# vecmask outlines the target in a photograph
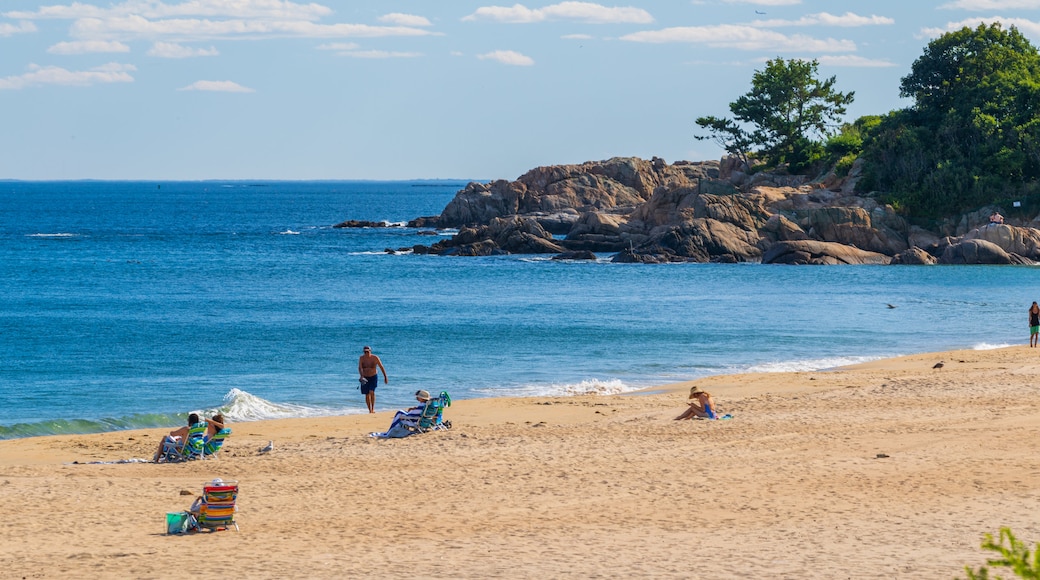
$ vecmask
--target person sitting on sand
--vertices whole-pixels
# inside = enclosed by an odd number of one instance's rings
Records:
[[[211,418],[204,419],[207,424],[206,440],[211,439],[214,435],[225,427],[225,420],[223,414],[218,412]]]
[[[429,392],[424,390],[419,390],[414,394],[419,404],[402,411],[398,411],[395,415],[390,428],[393,429],[400,421],[405,420],[417,421],[422,414],[427,404],[431,398]]]
[[[695,386],[691,388],[688,402],[689,408],[674,420],[680,420],[698,418],[716,419],[716,417],[714,401],[709,393],[700,389],[699,387]]]
[[[181,447],[182,442],[187,435],[190,429],[200,425],[199,415],[196,413],[189,413],[188,418],[187,425],[179,428],[172,431],[160,441],[157,452],[153,457],[153,462],[158,462],[158,460],[163,454],[164,448],[168,445],[172,445],[176,447]]]

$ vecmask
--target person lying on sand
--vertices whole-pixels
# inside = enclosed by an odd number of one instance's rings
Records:
[[[714,400],[709,393],[701,390],[696,386],[691,388],[689,399],[689,408],[674,420],[680,420],[698,418],[716,419]]]

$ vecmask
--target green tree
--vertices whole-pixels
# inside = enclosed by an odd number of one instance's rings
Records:
[[[901,95],[915,100],[912,107],[891,113],[863,139],[868,178],[860,184],[892,192],[912,214],[938,217],[1032,195],[1037,191],[1040,168],[1040,57],[1037,50],[1014,27],[1006,30],[996,23],[947,33],[931,41],[900,85]]]
[[[701,117],[696,120],[697,125],[708,130],[709,135],[696,135],[697,140],[713,139],[731,153],[736,154],[746,163],[751,155],[760,156],[770,165],[789,163],[793,170],[804,170],[822,154],[822,141],[835,129],[855,95],[835,91],[835,76],[822,81],[817,77],[818,61],[788,60],[777,58],[767,62],[764,70],[755,72],[752,78],[752,90],[728,105],[734,118]]]

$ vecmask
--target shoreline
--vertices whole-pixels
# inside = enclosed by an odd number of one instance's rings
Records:
[[[8,507],[8,524],[0,533],[0,564],[11,577],[85,576],[170,578],[183,575],[185,550],[219,554],[231,577],[381,577],[422,561],[422,575],[444,574],[459,577],[593,577],[597,576],[882,578],[951,577],[988,559],[979,546],[983,535],[1008,525],[1029,546],[1040,540],[1038,470],[1040,447],[1040,349],[1017,347],[918,354],[821,371],[719,375],[616,395],[457,400],[445,413],[454,429],[389,441],[367,438],[367,432],[386,430],[393,412],[235,423],[219,459],[178,464],[89,464],[151,455],[165,428],[0,440],[0,497]],[[186,509],[205,482],[216,477],[241,483],[237,531],[169,537],[162,534],[164,513]],[[710,392],[729,421],[676,421],[692,383]],[[274,440],[271,454],[256,451]]]

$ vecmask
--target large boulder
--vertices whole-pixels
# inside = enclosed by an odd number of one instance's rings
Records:
[[[886,225],[872,223],[872,213],[860,207],[826,207],[808,210],[808,220],[810,227],[809,235],[825,241],[849,245],[865,250],[888,255],[894,255],[906,250],[908,246],[905,237]],[[884,218],[883,210],[878,216]]]
[[[637,254],[654,255],[657,262],[691,261],[696,262],[741,262],[758,261],[762,253],[758,245],[759,238],[756,232],[744,229],[736,225],[709,218],[692,218],[678,226],[663,226],[655,229],[648,240],[632,252]]]
[[[1009,254],[1016,254],[1034,261],[1040,260],[1040,230],[1032,228],[1019,227],[1001,224],[991,224],[971,230],[963,236],[962,241],[973,240],[984,240],[997,246]]]
[[[918,247],[912,247],[898,254],[892,258],[891,264],[896,265],[932,265],[938,262],[936,258],[924,250]]]
[[[1017,254],[1006,252],[999,246],[991,242],[980,239],[969,239],[946,246],[939,263],[946,264],[994,264],[998,265],[1019,264],[1029,264],[1033,262]]]
[[[499,248],[509,253],[531,254],[546,253],[559,254],[566,250],[553,241],[553,237],[542,227],[537,220],[530,218],[519,218],[509,219],[495,218],[487,226],[488,236]]]
[[[891,258],[883,254],[868,251],[834,242],[825,242],[813,240],[802,240],[800,241],[785,241],[776,243],[765,252],[762,257],[762,264],[807,264],[814,265],[869,264],[886,265],[890,263]]]

